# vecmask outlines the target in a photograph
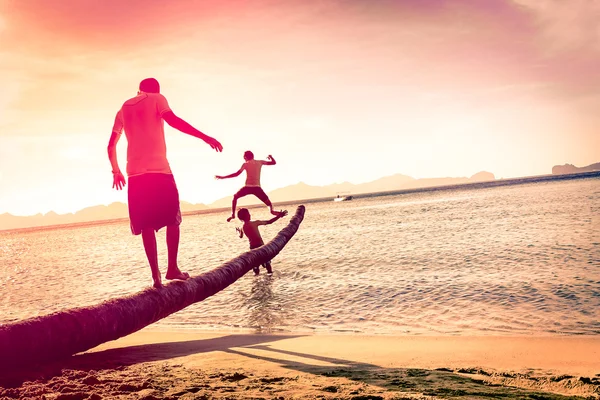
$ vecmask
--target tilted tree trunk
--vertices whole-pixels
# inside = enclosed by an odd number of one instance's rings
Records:
[[[98,345],[133,333],[192,304],[203,300],[226,288],[253,268],[273,259],[284,247],[297,231],[304,217],[305,207],[300,205],[288,225],[277,234],[270,242],[259,248],[246,252],[213,270],[185,281],[175,281],[158,290],[151,288],[130,296],[106,301],[98,305],[67,310],[10,324],[0,325],[0,358],[4,367],[20,365],[30,365],[43,361],[71,355],[90,349]]]

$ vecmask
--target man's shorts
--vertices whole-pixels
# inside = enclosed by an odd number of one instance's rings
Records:
[[[270,205],[271,203],[267,195],[260,186],[243,186],[233,197],[240,198],[251,194],[254,195],[264,203]]]
[[[157,231],[163,227],[177,225],[181,223],[181,216],[178,190],[174,178],[172,174],[150,173],[146,174],[138,175],[129,178],[128,187],[128,204],[131,230],[134,235],[140,235],[144,229],[151,228]]]

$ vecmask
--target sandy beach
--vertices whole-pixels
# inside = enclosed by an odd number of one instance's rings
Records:
[[[600,398],[600,339],[593,337],[473,337],[314,335],[276,335],[169,332],[144,330],[59,362],[23,372],[4,372],[0,392],[0,398],[94,399],[107,398],[140,399],[364,399],[495,398],[528,399]]]

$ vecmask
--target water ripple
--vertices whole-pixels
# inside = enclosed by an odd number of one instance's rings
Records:
[[[600,179],[583,179],[470,190],[430,192],[357,199],[350,202],[310,203],[301,230],[273,262],[273,277],[247,275],[221,293],[158,322],[155,326],[211,330],[337,332],[389,334],[599,334],[600,322],[600,207],[594,207],[600,191]],[[150,284],[150,275],[140,238],[131,236],[127,223],[0,235],[0,324],[67,308],[93,304],[141,290]],[[194,275],[206,272],[248,249],[246,241],[237,238],[233,226],[225,222],[225,213],[184,218],[179,266]],[[164,273],[166,262],[164,230],[158,234],[160,262]],[[264,227],[263,236],[270,239],[284,224],[280,223]],[[266,210],[255,210],[257,218],[268,218]]]

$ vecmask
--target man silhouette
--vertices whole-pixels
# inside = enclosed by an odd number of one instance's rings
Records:
[[[155,232],[166,226],[166,238],[168,250],[168,266],[165,279],[177,279],[184,280],[189,278],[189,274],[180,270],[177,263],[181,217],[178,190],[166,156],[166,146],[164,132],[164,121],[177,130],[203,140],[219,153],[224,148],[217,140],[199,131],[173,113],[166,99],[160,92],[160,85],[156,79],[148,78],[140,82],[138,95],[126,101],[117,113],[108,146],[108,156],[112,166],[113,180],[113,188],[120,190],[125,186],[126,182],[117,162],[116,146],[124,129],[127,140],[127,163],[126,172],[129,178],[128,195],[128,205],[131,230],[134,235],[142,235],[144,248],[149,262],[155,287],[162,287],[161,275],[158,264],[157,248]]]

